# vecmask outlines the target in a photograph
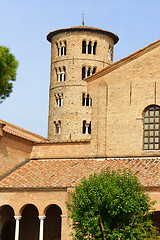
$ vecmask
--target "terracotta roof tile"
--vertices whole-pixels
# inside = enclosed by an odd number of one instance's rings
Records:
[[[102,169],[104,169],[108,167],[112,170],[123,169],[131,169],[133,173],[137,174],[137,176],[141,183],[145,187],[160,187],[160,159],[105,159],[101,160],[97,159],[76,159],[72,160],[68,159],[64,160],[58,160],[50,159],[48,160],[31,160],[25,164],[0,181],[0,189],[6,189],[17,188],[21,189],[26,188],[52,188],[73,187],[80,182],[82,178],[87,177],[95,172],[100,173]]]
[[[160,46],[160,39],[156,41],[137,51],[114,63],[98,71],[92,75],[91,75],[84,79],[87,83],[91,82],[109,73],[113,71],[127,63],[135,59],[152,50],[155,48]]]
[[[37,143],[40,142],[45,142],[49,139],[47,139],[37,134],[31,132],[15,125],[7,122],[0,119],[0,125],[4,126],[3,127],[3,131],[7,133],[12,134],[12,135],[20,137],[30,141],[37,142]]]

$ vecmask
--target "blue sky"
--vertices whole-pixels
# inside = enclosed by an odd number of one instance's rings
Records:
[[[160,11],[160,0],[115,0],[111,2],[110,0],[62,0],[58,1],[52,0],[6,0],[4,1],[0,0],[0,44],[10,48],[10,52],[14,54],[19,63],[17,74],[17,79],[14,85],[13,94],[0,105],[0,118],[4,120],[46,137],[47,135],[48,113],[48,103],[50,72],[50,44],[46,39],[46,35],[51,31],[61,28],[76,26],[81,25],[82,19],[81,13],[85,11],[85,25],[101,28],[105,30],[111,31],[119,36],[120,40],[115,46],[114,55],[114,62],[159,39],[160,31],[159,21]]]

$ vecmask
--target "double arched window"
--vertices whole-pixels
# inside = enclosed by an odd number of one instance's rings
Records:
[[[144,134],[143,138],[144,150],[159,150],[160,148],[160,106],[156,105],[150,105],[145,109],[143,113],[144,121]]]

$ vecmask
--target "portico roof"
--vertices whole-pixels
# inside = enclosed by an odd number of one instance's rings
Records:
[[[30,160],[25,164],[15,170],[5,177],[0,181],[0,190],[5,189],[20,189],[43,189],[73,187],[81,181],[85,176],[86,178],[91,174],[96,173],[100,173],[102,169],[108,168],[108,166],[111,170],[124,169],[131,169],[132,172],[136,174],[143,187],[160,187],[160,158],[150,158],[146,159],[140,158],[132,159],[126,158],[124,159],[58,159]]]

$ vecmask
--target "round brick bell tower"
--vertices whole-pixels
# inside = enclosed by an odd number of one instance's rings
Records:
[[[113,63],[113,47],[119,40],[118,36],[110,32],[98,28],[83,26],[61,29],[51,32],[47,35],[47,39],[51,44],[51,66],[50,89],[49,111],[48,130],[48,138],[52,141],[56,142],[61,141],[76,141],[91,139],[91,115],[92,101],[92,97],[87,91],[87,85],[84,79],[101,69]]]

